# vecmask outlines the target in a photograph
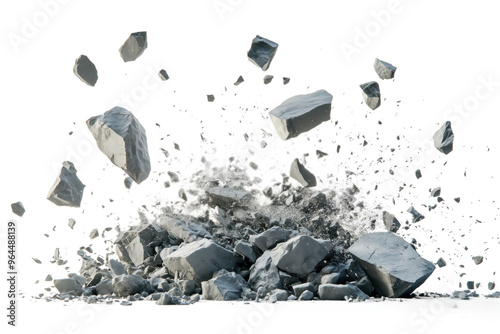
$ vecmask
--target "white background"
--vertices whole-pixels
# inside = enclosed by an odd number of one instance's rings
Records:
[[[308,153],[307,166],[321,180],[317,188],[338,190],[354,182],[362,191],[360,197],[372,211],[388,210],[402,222],[412,219],[406,210],[411,204],[427,218],[401,234],[409,241],[414,237],[420,243],[419,252],[433,262],[443,256],[449,266],[437,270],[419,291],[449,292],[471,279],[482,284],[478,292],[488,293],[484,286],[496,279],[499,260],[498,194],[499,146],[497,132],[500,85],[497,8],[492,1],[354,1],[139,1],[29,1],[2,3],[2,59],[0,70],[2,76],[1,173],[3,177],[0,212],[5,227],[8,218],[18,221],[19,288],[27,299],[44,291],[46,274],[62,278],[67,272],[49,262],[57,246],[73,272],[80,270],[75,253],[80,246],[90,246],[104,255],[108,246],[101,238],[89,240],[90,230],[138,222],[137,210],[144,204],[152,215],[154,203],[176,204],[178,187],[190,188],[191,174],[210,169],[199,161],[203,155],[215,166],[225,166],[231,155],[246,169],[251,160],[259,165],[258,171],[248,170],[250,176],[264,179],[255,188],[260,189],[287,173],[292,160]],[[124,173],[113,165],[97,148],[84,122],[90,117],[100,114],[117,105],[128,107],[146,128],[153,170],[148,180],[128,191],[123,186]],[[284,142],[276,136],[266,113],[290,96],[325,89],[333,95],[332,120],[293,140]],[[80,209],[58,207],[45,199],[64,159],[73,161],[86,188]],[[280,44],[269,70],[265,72],[248,61],[246,54],[255,35],[261,35]],[[117,52],[131,32],[148,31],[148,48],[136,62],[124,63]],[[99,78],[95,87],[86,86],[71,72],[75,60],[83,53],[97,66]],[[446,156],[431,147],[433,134],[448,119],[456,136],[453,152]],[[359,84],[376,79],[382,88],[382,106],[373,112],[363,104]],[[375,56],[398,67],[394,80],[379,80],[372,67]],[[431,212],[422,206],[436,203],[427,190],[440,186],[445,202]],[[179,173],[183,182],[166,190],[163,186],[167,169]],[[21,200],[27,211],[21,219],[11,213],[10,204]],[[61,319],[55,319],[46,331],[62,332]],[[158,83],[156,74],[163,67],[171,79]],[[29,316],[21,309],[19,323],[29,326]],[[485,255],[484,263],[476,267],[471,256]],[[315,156],[316,148],[330,154],[320,162]],[[271,84],[265,85],[261,82],[265,74],[275,75]],[[66,226],[69,218],[77,219],[75,231]],[[424,177],[417,181],[413,170],[420,168]],[[245,80],[240,86],[232,85],[241,74]],[[215,102],[207,103],[206,94],[215,94]],[[170,157],[165,159],[159,147],[169,150]],[[288,85],[281,84],[284,76],[292,78]],[[267,141],[267,149],[260,149],[261,140]],[[3,250],[6,228],[1,229]],[[249,143],[244,141],[243,133],[250,135]],[[346,178],[345,170],[357,173]],[[35,264],[33,257],[41,259],[42,265]],[[460,205],[454,202],[453,197],[461,197]],[[181,151],[174,150],[174,142],[180,145]],[[412,333],[420,328],[409,324]],[[200,132],[209,142],[200,141]],[[133,96],[130,103],[122,96]]]

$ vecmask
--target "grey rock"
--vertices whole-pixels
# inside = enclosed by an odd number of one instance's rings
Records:
[[[437,130],[433,136],[434,145],[438,150],[446,155],[450,153],[453,149],[453,145],[454,135],[451,126],[451,122],[446,121],[441,128]]]
[[[77,281],[75,278],[64,278],[60,279],[54,279],[53,281],[54,285],[60,293],[64,293],[75,292],[76,294],[80,294],[81,292],[82,286],[81,282]]]
[[[249,237],[249,241],[252,243],[263,252],[274,247],[279,243],[284,242],[297,233],[296,231],[288,230],[278,226],[275,226],[257,235],[253,235]]]
[[[239,76],[237,80],[234,84],[236,86],[237,86],[242,83],[244,82],[244,78],[241,76]]]
[[[321,276],[321,280],[320,283],[323,284],[337,284],[341,283],[341,281],[345,280],[345,275],[341,273],[337,272],[332,273],[326,274]]]
[[[380,106],[381,102],[380,89],[378,83],[374,81],[372,81],[359,85],[362,90],[365,103],[373,110],[374,110]]]
[[[217,275],[217,277],[201,283],[202,287],[202,293],[203,299],[208,300],[226,300],[224,301],[233,300],[238,300],[241,296],[243,289],[247,287],[246,281],[239,275],[233,272],[229,272],[225,271],[224,273]]]
[[[357,281],[353,284],[366,294],[369,295],[373,292],[374,288],[373,285],[368,277],[369,276],[365,276],[358,281]]]
[[[345,300],[346,297],[359,298],[363,300],[369,299],[369,296],[362,291],[357,287],[353,285],[324,284],[320,284],[318,290],[318,294],[321,300]]]
[[[486,295],[485,297],[490,298],[500,298],[500,291],[497,291],[491,294]]]
[[[221,226],[226,227],[231,223],[231,217],[227,215],[227,213],[223,210],[217,206],[213,209],[209,209],[209,218],[216,224]]]
[[[252,40],[251,47],[247,54],[249,60],[253,63],[258,66],[264,71],[268,69],[274,56],[275,56],[278,46],[278,44],[274,42],[262,37],[258,35]]]
[[[314,296],[313,292],[312,292],[308,290],[307,290],[303,292],[298,299],[299,300],[311,300],[315,297]]]
[[[446,266],[446,262],[442,257],[440,258],[439,258],[436,264],[441,268],[442,267]]]
[[[162,69],[163,70],[160,70],[158,74],[161,80],[164,81],[168,80],[169,78],[168,74],[167,74],[166,70]]]
[[[440,196],[441,192],[441,188],[439,187],[432,189],[431,194],[432,197],[436,197]]]
[[[140,56],[141,56],[147,47],[147,32],[143,31],[144,32],[138,32],[132,33],[122,46],[120,47],[119,51],[122,58],[124,62],[134,61]]]
[[[424,216],[417,211],[416,210],[412,205],[407,211],[407,212],[411,213],[413,217],[413,221],[414,223],[422,220],[426,217]]]
[[[126,297],[130,295],[133,295],[137,293],[141,293],[144,288],[145,288],[146,284],[142,277],[134,275],[127,275],[123,275],[117,276],[113,278],[111,283],[113,288],[113,292],[117,294],[118,296],[122,297]]]
[[[177,304],[173,298],[167,293],[162,293],[161,296],[156,302],[157,305],[175,305]]]
[[[127,273],[127,272],[123,264],[119,261],[112,259],[109,262],[109,266],[113,275],[116,276],[122,275],[126,275]]]
[[[45,281],[52,281],[53,279],[51,275],[49,275],[51,274],[47,275]]]
[[[388,232],[377,232],[364,235],[357,240],[348,250],[352,255],[358,264],[363,268],[379,295],[383,296],[396,298],[408,296],[430,276],[435,268],[432,263],[422,258],[408,242],[392,233]]]
[[[489,282],[488,285],[488,290],[493,290],[495,287],[495,282]]]
[[[469,281],[465,284],[467,285],[467,289],[472,290],[476,287],[475,286],[474,281]]]
[[[169,176],[172,183],[176,183],[179,182],[179,178],[177,174],[174,172],[168,171],[167,173]]]
[[[415,171],[416,178],[418,179],[422,177],[422,175],[420,169],[419,169]]]
[[[271,258],[278,268],[288,273],[303,276],[311,273],[319,262],[324,259],[327,254],[332,250],[333,246],[332,242],[324,242],[305,235],[300,235],[294,237],[286,242],[280,244],[271,251]]]
[[[236,258],[232,252],[218,245],[212,241],[207,239],[201,239],[184,245],[164,259],[164,265],[172,275],[176,272],[183,274],[185,279],[190,279],[199,283],[207,280],[211,278],[213,273],[222,269],[233,270],[236,263]]]
[[[268,292],[275,289],[282,289],[282,284],[279,272],[271,257],[271,251],[266,251],[257,259],[255,263],[250,269],[250,276],[248,281],[251,286],[252,290],[256,291],[262,287]]]
[[[235,244],[235,251],[243,256],[248,259],[251,263],[255,263],[257,256],[253,247],[252,244],[246,241],[242,240],[238,240]]]
[[[181,291],[179,287],[175,286],[176,287],[172,287],[167,293],[172,297],[177,297],[181,298],[183,296],[183,292]]]
[[[181,188],[182,189],[179,189],[178,193],[179,199],[180,197],[183,201],[187,201],[187,196],[185,191],[183,191],[185,190]]]
[[[81,202],[85,186],[76,175],[77,171],[73,164],[69,161],[65,161],[55,182],[49,192],[47,199],[53,203],[59,206],[80,207]]]
[[[93,239],[99,236],[99,233],[97,229],[92,229],[89,236],[90,239]]]
[[[287,301],[288,297],[288,294],[286,290],[280,289],[274,289],[273,291],[272,289],[269,299],[270,302],[281,301]]]
[[[73,69],[74,74],[83,82],[90,86],[95,86],[96,82],[97,82],[98,78],[97,70],[94,64],[90,61],[88,57],[82,54],[75,62]]]
[[[214,99],[214,95],[207,95],[207,98],[208,102],[213,102],[215,98]]]
[[[125,263],[132,264],[133,262],[130,258],[130,257],[127,250],[126,250],[125,246],[124,246],[120,244],[116,244],[115,246],[115,250],[118,257],[119,257],[120,261]]]
[[[245,205],[249,203],[253,198],[251,194],[245,190],[241,190],[229,188],[221,187],[211,187],[206,190],[209,200],[212,205],[217,206],[225,210],[229,210],[235,205]]]
[[[126,188],[126,189],[130,189],[132,185],[133,180],[129,177],[126,177],[124,180],[124,184]]]
[[[154,250],[139,236],[137,236],[128,243],[125,247],[127,253],[131,260],[133,264],[137,266],[143,263],[145,259],[150,256],[154,255]]]
[[[399,229],[401,225],[399,221],[395,218],[395,216],[388,212],[384,211],[383,214],[383,220],[384,224],[389,232],[391,232],[396,233]]]
[[[484,256],[475,256],[471,258],[473,259],[473,260],[476,265],[478,265],[482,263],[484,258],[482,257]]]
[[[303,293],[303,292],[308,290],[309,291],[313,293],[315,292],[314,284],[310,283],[312,282],[306,282],[308,283],[297,284],[293,285],[292,288],[295,295],[295,296],[300,297]]]
[[[460,203],[460,197],[458,197],[456,198],[453,199],[458,203]]]
[[[192,280],[182,280],[177,283],[177,284],[179,288],[184,295],[189,296],[193,294],[196,288],[196,282]]]
[[[96,286],[96,290],[99,295],[108,295],[113,293],[114,292],[113,290],[112,279],[104,279],[106,280],[101,280]]]
[[[68,223],[68,225],[72,230],[76,224],[76,220],[72,218],[69,218]]]
[[[87,125],[95,139],[99,148],[111,161],[114,164],[122,169],[138,184],[145,180],[149,175],[151,168],[145,129],[143,127],[131,112],[121,107],[115,107],[101,115],[92,117],[87,120]]]
[[[296,158],[292,163],[291,167],[290,168],[290,176],[297,181],[304,187],[312,187],[316,186],[316,177],[299,162]]]
[[[286,100],[277,107],[270,111],[270,118],[280,138],[284,140],[296,137],[301,134],[306,132],[318,126],[323,122],[330,120],[330,115],[332,100],[332,95],[324,90],[319,90],[313,93],[294,96]]]
[[[266,75],[263,80],[266,85],[270,83],[272,81],[273,77],[272,75]]]
[[[376,58],[373,66],[376,72],[381,79],[390,79],[394,78],[394,75],[397,68],[391,64],[380,60]]]
[[[290,78],[286,77],[283,77],[283,84],[286,85],[290,82]]]
[[[202,238],[212,238],[211,234],[202,226],[196,222],[188,220],[188,221],[183,220],[167,216],[164,216],[160,219],[156,221],[157,225],[165,230],[172,236],[183,241],[190,242],[198,240]]]
[[[21,202],[11,203],[11,209],[13,213],[21,217],[22,217],[25,212],[25,209],[22,203]]]

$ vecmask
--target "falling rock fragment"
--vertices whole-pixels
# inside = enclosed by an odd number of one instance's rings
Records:
[[[287,85],[290,81],[290,78],[286,77],[283,77],[283,85]]]
[[[209,200],[212,205],[217,206],[225,210],[231,209],[233,205],[245,205],[249,203],[254,197],[248,192],[244,190],[235,189],[226,187],[211,187],[206,190]]]
[[[126,275],[125,274],[114,277],[111,282],[112,288],[114,293],[121,297],[125,297],[139,293],[145,288],[146,284],[141,276],[133,275]]]
[[[258,66],[264,71],[268,69],[276,53],[278,46],[278,44],[270,40],[257,35],[252,41],[251,47],[247,54],[249,60],[253,63]]]
[[[475,256],[471,258],[473,259],[473,260],[476,265],[478,265],[482,263],[484,258],[482,257],[484,256]]]
[[[431,194],[432,197],[436,197],[440,196],[441,192],[441,188],[439,187],[432,189]]]
[[[376,58],[373,66],[376,72],[381,79],[390,79],[394,78],[394,75],[397,68],[391,64],[380,60]]]
[[[25,209],[22,203],[21,202],[11,203],[11,209],[13,213],[21,217],[22,217],[25,212]]]
[[[266,84],[266,85],[270,83],[272,82],[270,81],[272,81],[274,77],[271,75],[266,75],[263,80],[264,84]]]
[[[236,252],[241,255],[248,259],[251,263],[255,263],[257,256],[255,251],[251,243],[243,240],[238,240],[235,244],[235,252]]]
[[[275,226],[257,235],[250,236],[249,241],[252,243],[263,252],[274,247],[279,243],[286,241],[286,240],[298,233],[295,231],[289,230],[278,226]]]
[[[359,85],[362,90],[364,100],[367,105],[373,110],[374,110],[379,107],[381,103],[381,99],[380,90],[378,83],[374,81],[372,81]]]
[[[90,239],[93,239],[99,236],[99,233],[97,229],[92,229],[89,236]]]
[[[366,273],[378,294],[382,296],[395,298],[408,296],[418,287],[431,275],[435,268],[432,263],[422,258],[409,243],[400,237],[390,232],[376,232],[374,233],[366,234],[359,238],[348,250]]]
[[[215,98],[214,99],[214,95],[207,95],[207,98],[208,102],[213,102]]]
[[[94,64],[90,61],[88,57],[84,55],[82,55],[76,59],[73,69],[74,74],[83,82],[90,86],[95,86],[96,82],[97,82],[98,78],[97,70]]]
[[[416,178],[418,179],[422,177],[422,175],[420,169],[417,169],[415,172]]]
[[[451,126],[451,122],[446,121],[440,129],[436,131],[436,132],[433,136],[434,145],[438,150],[446,155],[450,153],[453,149],[453,145],[454,135]]]
[[[363,300],[369,299],[369,296],[362,291],[356,286],[348,284],[349,285],[333,284],[320,284],[318,290],[318,294],[321,300],[345,300],[345,297],[359,298]]]
[[[299,162],[296,158],[292,163],[290,170],[290,176],[297,181],[304,187],[315,187],[316,185],[316,177]]]
[[[160,70],[158,74],[161,80],[164,81],[168,80],[169,78],[168,74],[167,74],[166,70],[162,69],[163,70]]]
[[[399,221],[395,218],[395,216],[388,212],[384,211],[383,214],[383,218],[384,224],[389,232],[391,232],[396,233],[399,229],[401,225]]]
[[[137,183],[139,184],[147,178],[151,170],[150,160],[145,129],[143,127],[131,112],[121,107],[115,107],[101,115],[92,117],[87,120],[87,125],[95,139],[100,150],[110,159],[112,163],[121,168]]]
[[[201,239],[184,245],[177,250],[166,257],[163,262],[170,273],[178,272],[183,275],[185,279],[190,279],[199,283],[210,279],[213,273],[222,269],[233,270],[236,263],[236,258],[233,253],[217,244],[211,240],[205,239]]]
[[[119,48],[120,55],[125,62],[131,61],[135,61],[139,56],[141,56],[147,47],[147,32],[143,31],[144,32],[138,32],[132,33],[122,46]]]
[[[323,260],[328,253],[332,250],[333,245],[330,241],[318,240],[306,235],[298,235],[285,242],[278,244],[271,252],[271,257],[276,266],[280,269],[290,274],[295,274],[301,276],[306,275],[313,271],[317,264]]]
[[[257,291],[259,288],[263,288],[267,293],[275,289],[281,289],[282,285],[281,278],[278,269],[274,263],[271,257],[271,251],[268,250],[261,255],[250,269],[250,276],[248,281],[253,291]]]
[[[202,226],[195,221],[189,220],[185,220],[168,216],[164,216],[160,219],[156,221],[157,225],[168,232],[172,236],[176,238],[188,242],[192,242],[204,238],[212,238],[211,234]]]
[[[130,189],[132,185],[133,180],[129,177],[126,177],[124,180],[124,184],[126,188],[126,189]]]
[[[85,186],[76,175],[77,171],[72,162],[64,161],[61,170],[47,197],[48,200],[59,206],[81,207],[80,206]]]
[[[206,281],[201,282],[202,292],[203,299],[208,300],[228,301],[233,300],[237,300],[240,298],[244,288],[247,288],[247,283],[242,276],[233,272],[229,272],[224,269],[216,273],[216,277]]]
[[[281,139],[285,140],[296,137],[302,133],[304,133],[318,126],[323,122],[330,120],[330,115],[332,99],[332,95],[325,90],[319,90],[313,93],[294,96],[286,100],[277,107],[270,111],[269,115],[276,130]]]
[[[240,75],[237,80],[234,84],[236,86],[237,86],[242,83],[244,82],[244,80],[242,76]]]

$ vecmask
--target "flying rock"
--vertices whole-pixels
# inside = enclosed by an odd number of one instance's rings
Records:
[[[141,56],[147,47],[147,32],[143,31],[144,32],[140,32],[132,33],[122,46],[119,48],[120,55],[125,62],[131,61],[135,61],[139,56]]]

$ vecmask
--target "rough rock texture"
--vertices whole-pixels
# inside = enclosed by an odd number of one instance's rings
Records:
[[[357,240],[348,250],[366,273],[376,290],[381,296],[392,297],[404,297],[408,296],[430,276],[435,268],[432,263],[422,258],[415,250],[412,246],[403,239],[390,232],[377,232],[364,235]]]
[[[314,284],[310,282],[306,282],[308,283],[297,284],[293,285],[292,288],[295,296],[300,297],[304,291],[311,291],[312,293],[316,293],[315,292]]]
[[[206,190],[209,200],[212,205],[217,206],[225,210],[231,209],[235,205],[243,205],[248,204],[248,202],[252,200],[252,195],[248,192],[244,190],[240,190],[236,189],[220,187],[211,187]]]
[[[365,103],[373,110],[374,110],[379,107],[381,103],[381,99],[380,90],[378,83],[374,81],[372,81],[359,85],[362,90]]]
[[[239,76],[237,80],[234,84],[236,86],[237,86],[242,83],[244,82],[244,78],[241,76]]]
[[[274,56],[275,56],[278,46],[278,44],[274,42],[262,37],[257,35],[253,40],[250,49],[247,54],[248,57],[251,62],[258,66],[264,71],[268,69]]]
[[[422,220],[426,217],[421,214],[412,206],[409,208],[408,208],[407,212],[411,213],[413,217],[413,222],[417,222]]]
[[[263,80],[266,85],[270,83],[273,79],[273,76],[271,75],[266,75]]]
[[[114,259],[111,259],[109,262],[109,266],[114,276],[125,275],[127,274],[127,272],[124,266],[121,262]]]
[[[97,82],[98,78],[97,70],[94,64],[90,61],[88,57],[82,54],[75,62],[73,69],[74,74],[83,82],[90,86],[95,86],[96,82]]]
[[[134,275],[124,275],[126,274],[114,277],[111,282],[114,293],[121,297],[125,297],[139,293],[145,288],[145,283],[142,277]]]
[[[139,56],[141,56],[147,47],[147,32],[143,31],[144,32],[138,32],[132,33],[122,46],[119,48],[120,55],[125,62],[131,61],[135,61]]]
[[[202,238],[212,238],[211,234],[204,228],[200,225],[194,221],[186,221],[171,217],[165,216],[157,221],[157,225],[162,228],[166,230],[170,235],[178,239],[188,242],[196,241]]]
[[[282,284],[279,272],[271,257],[271,251],[266,251],[259,257],[255,263],[250,269],[250,276],[248,281],[252,289],[252,290],[256,291],[260,288],[264,288],[266,292],[270,292],[271,290],[278,289],[282,289]]]
[[[214,99],[214,95],[210,95],[212,94],[208,95],[207,94],[207,98],[208,102],[213,102],[215,98]]]
[[[250,236],[249,241],[251,242],[258,248],[263,252],[274,247],[279,243],[283,242],[289,239],[289,238],[297,233],[296,231],[288,230],[278,226],[275,226],[270,229],[266,230],[266,231],[259,234]]]
[[[314,128],[324,122],[330,120],[330,115],[332,99],[332,95],[324,90],[319,90],[313,93],[294,96],[286,100],[277,107],[270,111],[270,117],[279,136],[284,140],[296,137],[302,133],[306,132]]]
[[[257,256],[255,251],[251,243],[248,242],[243,240],[240,240],[235,243],[235,252],[243,256],[247,259],[252,263],[255,263]]]
[[[431,194],[432,197],[436,197],[440,196],[441,192],[441,188],[439,187],[432,189]]]
[[[420,169],[417,169],[415,172],[416,178],[418,179],[422,177],[422,175]]]
[[[145,180],[149,175],[151,168],[145,129],[143,127],[131,112],[121,107],[116,107],[101,115],[92,117],[87,120],[87,125],[94,137],[100,150],[117,166],[121,168],[138,184]]]
[[[64,161],[61,170],[47,197],[48,200],[59,206],[81,207],[80,206],[85,186],[76,175],[77,171],[73,164],[68,161]]]
[[[81,293],[82,286],[81,282],[80,282],[74,278],[65,278],[61,279],[54,279],[53,281],[54,285],[60,293],[66,293],[74,291],[74,292],[78,294]]]
[[[163,262],[170,273],[178,272],[183,275],[185,279],[190,279],[199,282],[207,280],[211,278],[213,273],[222,269],[233,270],[236,263],[236,258],[233,253],[211,241],[207,239],[202,239],[185,245],[166,257]]]
[[[447,155],[453,150],[453,145],[454,135],[451,126],[451,122],[447,121],[433,136],[434,146],[441,152]]]
[[[218,300],[220,301],[237,300],[240,298],[244,288],[247,288],[247,283],[242,276],[233,272],[228,272],[225,270],[221,270],[220,272],[216,273],[216,277],[207,281],[201,283],[203,299],[208,300]]]
[[[388,212],[384,211],[383,214],[383,218],[384,224],[389,232],[391,232],[396,233],[399,229],[401,225],[399,221],[395,218],[396,217]]]
[[[13,213],[21,217],[22,217],[25,212],[25,209],[22,203],[21,202],[11,203],[11,209]]]
[[[316,177],[299,162],[298,159],[294,159],[294,160],[291,165],[290,170],[290,176],[297,181],[304,187],[315,187],[317,183],[316,182]]]
[[[320,284],[318,290],[318,294],[321,300],[343,300],[347,297],[359,298],[363,300],[369,299],[369,296],[362,291],[357,287],[353,285],[326,284]]]
[[[290,82],[290,78],[286,77],[283,77],[283,84],[286,85]]]
[[[162,69],[163,70],[160,70],[158,74],[161,80],[164,81],[168,80],[169,78],[168,74],[167,74],[166,70]]]
[[[373,66],[376,72],[381,79],[390,79],[394,78],[394,75],[397,68],[391,64],[380,60],[376,58]]]
[[[328,241],[318,240],[306,235],[299,235],[275,247],[271,252],[271,258],[278,268],[288,273],[303,276],[311,273],[319,262],[324,259],[327,254],[332,250],[333,244]]]
[[[133,180],[129,177],[126,177],[124,180],[124,184],[127,189],[130,189],[132,185]]]

